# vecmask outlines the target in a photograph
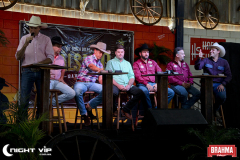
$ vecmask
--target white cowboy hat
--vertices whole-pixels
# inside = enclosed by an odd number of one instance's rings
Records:
[[[216,48],[220,51],[219,56],[222,57],[225,55],[225,49],[221,44],[220,46],[217,42],[215,43],[211,46],[206,46],[210,49],[211,48]]]
[[[32,27],[36,27],[41,26],[42,28],[46,28],[49,26],[45,23],[41,23],[41,21],[40,17],[36,16],[33,15],[30,19],[30,20],[31,21],[27,22],[24,20],[27,25]]]
[[[95,45],[96,44],[90,45],[90,48],[94,49],[95,48],[100,50],[105,53],[109,54],[112,52],[110,50],[106,50],[106,44],[102,42],[99,42]]]

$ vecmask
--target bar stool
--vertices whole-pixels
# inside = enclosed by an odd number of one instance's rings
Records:
[[[140,104],[138,104],[137,112],[135,124],[135,127],[137,127],[138,123],[138,119],[141,118],[145,117],[143,116],[142,116],[139,114]],[[156,99],[157,93],[155,92],[149,92],[150,95],[154,95],[154,99],[155,107],[157,107],[157,97]]]
[[[51,89],[49,90],[50,94],[50,98],[49,113],[49,133],[50,135],[53,131],[53,121],[57,121],[59,124],[59,130],[61,134],[62,132],[62,127],[61,120],[63,120],[65,132],[67,132],[67,127],[66,123],[64,110],[63,103],[61,103],[61,107],[62,115],[61,117],[60,112],[58,100],[58,94],[62,92],[61,91],[56,89]],[[56,101],[57,116],[53,116],[53,111],[52,100],[54,94]],[[36,106],[37,102],[37,95],[36,93],[35,100],[33,110],[33,114],[35,115]],[[32,120],[34,117],[33,115]]]
[[[181,102],[179,100],[179,95],[175,94],[173,98],[172,104],[172,108],[177,108],[181,109]]]
[[[224,128],[226,128],[225,120],[224,116],[223,109],[222,105],[220,105],[220,111],[221,113],[220,117],[214,117],[215,122],[217,122],[217,118],[221,118],[223,123]],[[215,102],[215,97],[213,94],[214,99],[213,97],[213,105]]]
[[[126,94],[127,96],[127,92],[120,91],[118,95],[118,99],[117,114],[117,131],[119,129],[119,125],[120,115],[120,109],[122,108],[121,101],[121,95],[122,95]],[[131,125],[133,132],[134,130],[133,117],[131,120]],[[123,116],[124,117],[121,117],[122,123],[123,125],[123,120],[127,118]],[[130,113],[132,114],[131,110]]]
[[[76,108],[76,112],[75,121],[74,128],[76,128],[77,123],[77,119],[80,119],[80,129],[82,129],[82,121],[84,120],[83,116],[78,115],[78,111],[79,111],[78,107]],[[99,120],[97,108],[95,108],[96,114],[96,118],[89,117],[91,118],[91,126],[93,130],[93,119],[96,119],[97,121],[97,125],[99,130],[100,129]],[[85,102],[85,99],[88,94],[89,96],[89,100],[91,99],[91,95],[94,95],[92,96],[96,97],[95,93],[96,94],[94,91],[86,91],[84,94],[83,98]],[[87,104],[86,102],[85,105]]]
[[[222,119],[224,128],[226,128],[225,120],[222,106],[221,104],[220,108],[221,112],[221,116],[218,118],[221,118]],[[216,122],[218,117],[216,117],[215,118],[215,122]]]

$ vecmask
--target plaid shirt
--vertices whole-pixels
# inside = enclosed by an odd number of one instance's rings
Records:
[[[90,56],[87,56],[83,61],[80,69],[79,72],[77,79],[78,80],[84,81],[87,82],[85,81],[95,82],[98,78],[99,75],[87,75],[87,73],[98,73],[93,71],[88,67],[90,64],[94,64],[94,65],[99,68],[103,68],[103,66],[100,60],[97,60],[96,56],[94,54]]]

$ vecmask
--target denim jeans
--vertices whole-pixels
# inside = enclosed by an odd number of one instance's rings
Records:
[[[61,103],[71,99],[75,96],[75,91],[70,87],[68,85],[58,81],[59,80],[50,80],[50,89],[56,89],[61,91],[62,93],[62,94],[58,96],[58,103]],[[52,102],[53,106],[56,106],[56,101],[55,97],[53,97]]]
[[[100,104],[102,103],[102,91],[101,91],[98,96],[97,96],[89,101],[89,106],[90,104],[91,108],[95,108]]]
[[[174,86],[175,85],[171,85],[172,90],[173,89],[175,93],[179,95],[179,101],[181,102],[183,110],[184,109],[188,109],[192,107],[190,106],[192,106],[200,99],[201,95],[200,91],[195,88],[196,87],[191,86],[188,88],[187,89],[182,86],[178,85]],[[192,97],[191,97],[188,99],[187,100],[188,96],[188,93],[192,94]]]
[[[22,71],[21,81],[20,100],[21,105],[20,106],[24,108],[22,109],[26,112],[24,114],[23,112],[22,118],[28,118],[26,117],[28,113],[27,110],[28,110],[30,94],[34,84],[35,83],[37,91],[37,106],[41,106],[40,105],[40,101],[41,89],[41,71],[33,71],[29,68],[23,68]],[[38,116],[39,114],[39,107],[38,107],[36,113]]]
[[[80,111],[81,116],[82,115],[86,115],[87,111],[85,107],[84,101],[83,98],[83,94],[87,91],[93,91],[99,94],[102,92],[102,85],[98,83],[88,82],[76,82],[74,86],[74,90],[76,94],[75,98],[76,100],[77,105]]]
[[[138,87],[134,86],[133,86],[126,92],[129,94],[133,95],[133,99],[132,97],[123,108],[123,111],[129,113],[130,113],[130,109],[131,111],[133,107],[137,105],[140,100],[143,105],[143,106],[146,111],[147,105],[146,100],[143,92]],[[117,98],[120,91],[114,84],[113,87],[113,105],[115,105],[116,99]],[[115,110],[114,108],[113,110]]]
[[[149,91],[145,85],[140,83],[136,85],[138,86],[136,87],[140,87],[138,88],[140,89],[144,92],[148,106],[148,108],[152,108],[152,105],[150,97]],[[174,92],[172,89],[168,88],[168,103],[170,103],[170,102],[174,96],[175,93]],[[156,84],[157,83],[148,82],[148,84],[152,86]]]
[[[214,108],[216,110],[218,110],[220,106],[221,105],[225,102],[226,98],[226,89],[224,86],[224,90],[225,91],[219,92],[217,88],[221,83],[213,83],[213,92],[215,97],[215,101]]]

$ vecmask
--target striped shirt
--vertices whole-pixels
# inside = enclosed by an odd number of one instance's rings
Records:
[[[37,36],[34,37],[32,41],[26,48],[24,56],[22,63],[22,67],[23,66],[29,65],[34,63],[38,63],[48,58],[52,59],[52,63],[54,59],[54,52],[53,50],[51,41],[49,37],[39,32]],[[32,35],[28,34],[24,36],[20,40],[15,57],[17,56],[17,52],[22,49],[22,48],[25,43],[27,37],[31,36]]]

